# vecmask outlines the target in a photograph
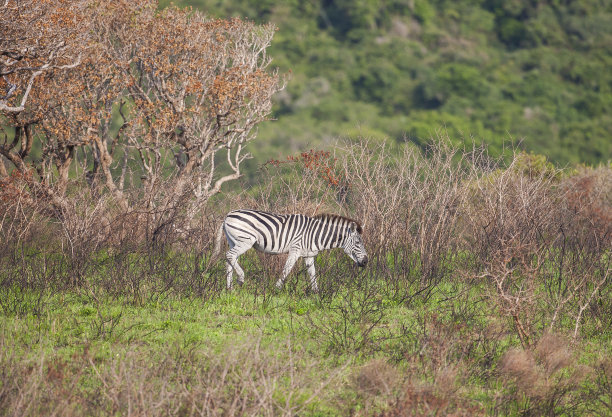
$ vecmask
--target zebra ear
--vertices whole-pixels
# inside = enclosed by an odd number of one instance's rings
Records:
[[[348,229],[350,233],[354,233],[356,229],[356,225],[355,222],[350,222],[348,226]]]

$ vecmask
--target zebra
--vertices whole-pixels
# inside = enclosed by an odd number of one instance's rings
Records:
[[[236,259],[252,247],[262,252],[276,254],[289,253],[281,276],[276,283],[276,287],[280,289],[298,259],[303,256],[310,278],[312,292],[319,292],[315,272],[315,257],[321,250],[342,247],[344,251],[359,267],[367,266],[368,259],[362,238],[362,227],[357,221],[341,216],[330,214],[321,214],[311,217],[300,214],[275,214],[262,211],[241,209],[232,211],[227,214],[218,232],[213,258],[219,253],[223,232],[230,247],[226,254],[227,266],[227,290],[232,288],[233,270],[237,272],[239,285],[243,285],[245,274]]]

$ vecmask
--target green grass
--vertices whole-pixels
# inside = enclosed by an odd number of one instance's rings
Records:
[[[361,402],[347,385],[351,377],[370,357],[364,352],[351,351],[349,343],[344,351],[335,349],[333,345],[335,339],[329,335],[321,335],[312,324],[325,325],[330,321],[336,324],[342,320],[342,315],[334,310],[342,304],[342,295],[328,304],[323,303],[314,296],[291,296],[287,291],[262,299],[246,289],[238,289],[231,292],[224,292],[212,300],[207,301],[192,297],[172,297],[163,301],[134,305],[124,299],[99,295],[96,300],[85,292],[43,296],[43,308],[34,308],[35,295],[23,302],[30,303],[32,312],[0,315],[0,328],[3,350],[10,353],[22,363],[34,363],[43,356],[50,370],[57,363],[71,362],[87,352],[101,373],[106,368],[116,366],[117,359],[126,358],[132,352],[151,357],[152,361],[163,360],[164,354],[177,355],[182,351],[193,349],[212,358],[258,339],[258,346],[272,356],[287,356],[289,350],[305,364],[309,374],[305,376],[308,381],[323,381],[333,377],[339,383],[332,391],[318,394],[316,401],[310,401],[310,415],[334,415],[339,411],[336,402],[341,398],[352,398],[353,407]],[[398,330],[400,325],[410,325],[411,312],[405,307],[392,303],[381,303],[385,319],[379,323],[377,330],[388,335]],[[87,369],[89,377],[80,380],[77,390],[103,389],[93,370]],[[339,333],[338,337],[359,337],[360,325],[358,318],[348,322],[347,335]],[[310,389],[306,388],[290,399],[295,402],[306,401],[317,384]],[[291,388],[283,385],[282,378],[275,395],[282,397]],[[398,340],[389,340],[385,349],[391,350]],[[5,291],[2,297],[10,297],[11,293]]]
[[[187,291],[160,291],[155,279],[163,279],[162,275],[147,276],[144,265],[132,257],[134,272],[141,272],[149,278],[140,288],[136,298],[111,267],[116,260],[107,259],[97,275],[88,276],[80,287],[59,291],[49,285],[44,289],[24,289],[16,285],[0,288],[0,386],[7,412],[28,415],[59,413],[109,415],[126,414],[130,403],[145,413],[188,414],[189,407],[214,407],[204,399],[213,398],[219,409],[211,414],[235,413],[259,415],[269,413],[320,416],[377,414],[408,397],[415,407],[431,407],[436,413],[484,413],[518,415],[525,412],[516,396],[515,376],[499,372],[505,352],[521,347],[508,317],[502,317],[487,297],[485,283],[471,285],[447,276],[427,298],[404,299],[386,290],[386,283],[370,274],[335,276],[343,268],[324,271],[334,257],[320,261],[322,294],[310,294],[304,270],[292,275],[281,292],[271,292],[272,283],[258,258],[246,256],[244,264],[248,271],[245,286],[196,296]],[[585,369],[595,369],[609,354],[610,333],[591,331],[588,319],[583,333],[589,337],[570,345],[573,359]],[[566,365],[550,380],[561,386],[570,386],[556,414],[564,416],[589,388],[598,386],[592,380],[573,386],[575,365]],[[160,409],[151,409],[153,402],[136,404],[138,398],[154,397],[166,393]],[[235,396],[248,399],[241,409],[231,409]],[[214,285],[222,289],[223,274],[213,269]],[[14,402],[21,397],[28,398],[29,408]],[[166,262],[189,268],[169,257]],[[179,280],[182,269],[174,269]],[[263,285],[267,276],[270,286]]]

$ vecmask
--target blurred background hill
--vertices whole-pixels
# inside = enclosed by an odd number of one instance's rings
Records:
[[[359,0],[274,1],[270,0],[183,0],[173,2],[178,6],[191,6],[213,17],[239,16],[259,22],[273,22],[279,29],[268,52],[281,73],[291,73],[287,88],[275,97],[274,120],[260,125],[258,139],[249,147],[255,158],[249,162],[253,168],[271,158],[277,158],[313,147],[323,148],[338,137],[364,136],[399,141],[407,140],[419,146],[441,131],[457,142],[487,143],[494,154],[500,152],[504,142],[521,142],[524,150],[545,155],[558,165],[581,163],[594,164],[610,161],[612,149],[612,2],[608,0],[551,1],[521,0]]]

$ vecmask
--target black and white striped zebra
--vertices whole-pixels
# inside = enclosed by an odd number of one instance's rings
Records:
[[[314,292],[318,291],[314,262],[316,256],[321,250],[342,247],[347,255],[361,267],[367,264],[368,259],[361,235],[362,227],[357,221],[337,215],[323,214],[312,217],[299,214],[275,214],[252,210],[236,210],[228,213],[218,233],[214,256],[219,253],[223,231],[230,247],[226,254],[227,264],[227,289],[232,287],[233,270],[237,272],[239,285],[244,282],[244,272],[236,259],[252,247],[260,251],[274,254],[289,253],[288,257],[281,276],[275,285],[280,288],[298,259],[304,256],[310,279],[311,287]]]

